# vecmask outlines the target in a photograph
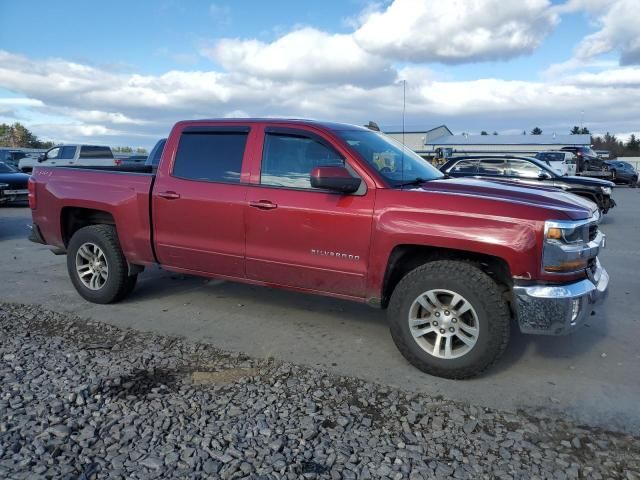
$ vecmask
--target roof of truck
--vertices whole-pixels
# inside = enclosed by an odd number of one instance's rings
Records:
[[[285,118],[269,117],[265,118],[257,117],[251,117],[247,118],[214,118],[191,120],[185,120],[178,123],[207,123],[211,122],[230,123],[293,123],[302,125],[317,126],[326,128],[332,130],[362,130],[369,131],[366,127],[345,123],[323,121],[310,119],[292,118]]]

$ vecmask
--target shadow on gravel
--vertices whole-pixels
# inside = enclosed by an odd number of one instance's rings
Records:
[[[183,372],[165,369],[156,369],[152,371],[137,369],[128,375],[118,378],[115,384],[107,385],[102,388],[102,394],[115,399],[131,396],[138,397],[143,397],[151,393],[160,394],[169,393],[177,390],[182,383],[186,374]]]

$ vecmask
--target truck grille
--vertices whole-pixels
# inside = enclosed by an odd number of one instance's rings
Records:
[[[591,224],[589,227],[589,241],[593,241],[596,237],[598,232],[598,228],[597,224]]]

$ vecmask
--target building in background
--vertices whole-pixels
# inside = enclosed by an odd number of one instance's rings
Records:
[[[508,154],[527,155],[531,156],[540,151],[558,150],[568,146],[591,146],[591,137],[587,134],[572,135],[568,134],[512,135],[474,135],[462,134],[454,135],[444,124],[429,130],[404,132],[404,144],[428,160],[447,158],[456,155]],[[402,132],[394,131],[385,133],[398,141],[402,142]]]
[[[444,125],[439,126],[425,131],[407,131],[403,133],[402,131],[385,131],[384,133],[401,143],[403,143],[413,151],[426,158],[432,154],[432,150],[427,148],[427,144],[440,138],[445,137],[453,136],[453,133]]]

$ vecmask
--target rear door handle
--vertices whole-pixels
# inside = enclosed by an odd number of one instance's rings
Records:
[[[179,199],[181,195],[173,191],[164,191],[166,192],[162,192],[158,193],[158,196],[169,200]]]
[[[252,207],[261,209],[266,210],[274,209],[277,208],[277,204],[274,203],[268,200],[260,200],[258,201],[250,201],[249,204]]]

